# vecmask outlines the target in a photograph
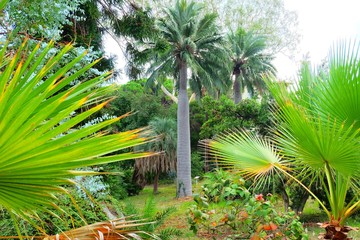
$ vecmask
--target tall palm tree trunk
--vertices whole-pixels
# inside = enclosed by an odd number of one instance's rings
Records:
[[[187,64],[181,60],[180,65],[179,88],[178,100],[177,119],[177,138],[178,136],[177,145],[177,197],[183,197],[192,195],[191,171],[190,148],[190,134],[189,111],[189,104],[187,92]]]
[[[242,89],[242,85],[240,79],[240,74],[235,74],[235,78],[233,86],[234,98],[234,103],[237,104],[242,100],[242,93],[241,95]]]

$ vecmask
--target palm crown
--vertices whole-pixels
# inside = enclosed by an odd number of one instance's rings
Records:
[[[226,56],[226,52],[223,46],[223,38],[218,29],[215,23],[216,19],[216,14],[207,14],[199,16],[201,6],[193,2],[189,3],[183,0],[177,2],[175,7],[164,10],[165,17],[156,23],[161,34],[161,41],[165,41],[167,46],[163,52],[157,52],[154,62],[149,70],[152,74],[149,78],[149,82],[155,81],[156,76],[172,74],[175,80],[178,80],[181,62],[185,62],[191,71],[190,86],[194,92],[200,95],[202,86],[211,92],[216,89],[225,89],[227,86],[226,78],[221,77],[220,72],[226,70],[227,66],[225,62]]]
[[[245,86],[251,95],[256,89],[260,91],[264,90],[265,86],[264,82],[262,79],[262,74],[271,73],[275,73],[275,69],[271,63],[273,57],[266,53],[266,38],[260,35],[257,35],[250,32],[246,32],[240,28],[234,33],[230,33],[228,36],[231,52],[232,68],[232,73],[235,78],[233,87],[234,93],[234,100],[237,104],[241,99]]]

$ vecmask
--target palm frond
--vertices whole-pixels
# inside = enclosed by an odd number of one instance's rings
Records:
[[[154,235],[141,231],[137,230],[136,227],[143,226],[152,223],[145,222],[145,224],[143,220],[131,220],[127,218],[120,218],[118,219],[101,222],[85,226],[58,234],[54,236],[50,236],[43,238],[48,240],[65,239],[82,239],[86,240],[101,239],[105,239],[109,240],[116,239],[141,239],[140,235],[147,235],[155,239],[159,239]]]
[[[266,83],[278,106],[274,110],[277,126],[273,133],[271,145],[255,136],[243,133],[223,135],[210,144],[212,151],[222,164],[228,165],[241,173],[253,176],[264,175],[278,168],[281,173],[295,181],[307,190],[320,204],[328,215],[330,224],[342,227],[346,220],[354,211],[360,207],[360,202],[355,198],[350,202],[346,204],[346,197],[348,190],[352,188],[358,191],[360,162],[359,163],[360,150],[359,139],[360,135],[359,120],[360,94],[359,61],[359,44],[340,44],[330,58],[331,66],[328,75],[318,75],[306,65],[301,72],[300,81],[294,91],[288,91],[286,84],[280,84],[272,77],[266,79]],[[310,176],[319,177],[328,200],[331,211],[302,183],[290,171],[290,167],[301,170],[299,177]],[[282,159],[289,159],[280,165]],[[280,152],[283,158],[277,157]],[[354,195],[359,196],[358,192]]]
[[[240,28],[235,33],[231,32],[228,36],[231,60],[233,61],[233,74],[240,82],[236,86],[234,83],[234,92],[239,92],[241,95],[245,85],[248,91],[253,94],[256,88],[259,92],[263,92],[266,88],[263,79],[263,75],[270,74],[274,74],[276,71],[275,67],[271,64],[273,57],[266,53],[267,46],[265,36],[257,35],[251,32],[246,32]],[[239,101],[241,99],[235,99],[235,102]]]
[[[102,97],[113,88],[99,86],[106,80],[110,73],[104,75],[76,85],[65,90],[69,83],[76,79],[97,62],[89,64],[79,71],[71,73],[71,69],[83,58],[85,53],[66,65],[59,67],[58,62],[73,46],[67,45],[57,54],[48,59],[44,56],[49,53],[53,43],[48,44],[46,48],[40,50],[40,44],[28,52],[26,39],[12,59],[4,65],[4,69],[0,74],[0,137],[1,166],[0,173],[0,204],[9,211],[30,221],[32,216],[36,216],[38,211],[48,212],[55,207],[53,194],[57,192],[63,193],[66,191],[60,186],[74,183],[68,179],[80,173],[72,170],[77,168],[148,156],[151,153],[134,153],[112,154],[120,150],[142,144],[149,139],[139,136],[144,130],[140,129],[109,135],[97,132],[123,118],[119,117],[97,124],[82,128],[78,127],[82,121],[105,106],[108,102],[108,97]],[[81,106],[92,104],[91,108],[78,114],[73,114],[80,111]],[[101,103],[95,106],[94,102]]]
[[[248,177],[257,177],[269,175],[273,172],[279,169],[288,169],[289,165],[289,162],[276,153],[274,145],[270,139],[262,139],[254,133],[243,131],[233,131],[221,135],[215,138],[215,140],[210,142],[210,151],[213,155],[215,161],[225,168],[233,169]]]

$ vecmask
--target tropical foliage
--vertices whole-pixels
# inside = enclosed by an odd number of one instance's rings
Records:
[[[202,190],[201,194],[194,197],[195,204],[188,210],[188,221],[191,230],[195,233],[207,236],[207,238],[226,239],[231,239],[235,238],[256,240],[265,239],[308,239],[303,227],[299,219],[294,212],[280,213],[274,208],[271,193],[266,198],[261,194],[253,196],[246,187],[244,179],[221,170],[216,171],[206,174],[206,183],[202,186]]]
[[[266,53],[266,40],[263,36],[254,34],[250,32],[246,32],[240,28],[235,33],[228,34],[228,40],[230,45],[232,66],[232,74],[234,77],[233,89],[234,93],[234,103],[237,104],[242,100],[242,95],[245,89],[246,88],[250,95],[254,95],[255,89],[261,93],[265,90],[265,85],[262,76],[268,73],[274,73],[275,69],[270,62],[274,57]]]
[[[137,229],[141,232],[151,233],[148,238],[145,234],[143,239],[155,237],[154,232],[159,239],[165,240],[169,239],[173,239],[177,237],[182,236],[182,231],[179,229],[167,227],[167,221],[170,215],[176,211],[176,209],[174,206],[168,207],[160,211],[158,205],[154,198],[154,194],[144,201],[144,208],[140,212],[138,207],[135,207],[131,202],[127,201],[123,205],[120,210],[120,212],[125,214],[129,216],[132,216],[139,221],[142,219],[147,219],[150,224],[138,225]]]
[[[328,221],[321,226],[327,230],[323,237],[327,239],[347,239],[347,232],[352,229],[345,226],[347,219],[360,208],[359,193],[359,139],[359,133],[360,85],[359,42],[343,43],[332,49],[329,58],[329,72],[325,77],[315,75],[308,67],[303,69],[300,80],[295,92],[288,91],[284,85],[268,80],[268,86],[279,108],[274,112],[278,122],[277,129],[271,138],[263,139],[255,134],[243,131],[228,133],[209,144],[213,152],[223,164],[235,169],[246,176],[258,179],[263,179],[262,184],[274,174],[279,174],[284,177],[288,177],[297,182],[303,187],[317,200],[328,216]],[[320,179],[330,207],[328,208],[301,181],[306,178]],[[349,201],[345,200],[350,189],[355,190],[355,197]],[[292,174],[299,172],[298,179]]]
[[[211,14],[199,15],[200,7],[193,2],[189,3],[185,0],[177,1],[174,8],[165,9],[164,18],[159,21],[157,25],[161,36],[166,47],[162,53],[157,55],[150,69],[152,73],[149,78],[149,82],[153,81],[162,74],[170,74],[175,77],[178,88],[178,103],[177,122],[178,126],[177,157],[178,196],[192,196],[191,177],[190,152],[189,102],[187,91],[188,79],[188,71],[191,70],[190,86],[196,86],[199,94],[202,84],[208,90],[222,85],[218,73],[218,69],[222,69],[226,66],[223,61],[225,52],[222,45],[222,37],[219,33],[215,24],[216,14]]]
[[[176,171],[176,141],[177,137],[176,130],[176,122],[174,119],[164,118],[155,118],[149,122],[149,126],[152,131],[149,135],[154,137],[158,136],[158,141],[149,143],[141,146],[143,148],[148,151],[159,152],[159,154],[146,158],[140,159],[135,160],[135,168],[134,172],[136,181],[143,186],[146,184],[146,174],[151,172],[154,176],[154,193],[158,193],[158,182],[160,173],[167,173],[171,171],[174,172]]]
[[[40,51],[40,43],[33,49],[28,50],[26,39],[19,49],[14,53],[8,51],[8,42],[1,48],[0,59],[2,70],[0,77],[0,85],[1,97],[0,101],[1,137],[0,151],[2,152],[0,185],[1,191],[0,204],[9,211],[14,221],[18,215],[32,223],[34,219],[38,219],[38,211],[51,212],[58,207],[54,204],[54,193],[68,194],[62,185],[75,184],[70,178],[77,175],[93,175],[97,172],[74,170],[82,167],[147,156],[149,153],[127,153],[108,155],[114,152],[144,143],[147,139],[139,137],[141,129],[109,135],[104,132],[99,132],[109,125],[120,120],[125,116],[118,117],[96,124],[81,128],[79,124],[92,114],[98,111],[109,102],[110,98],[103,98],[113,86],[100,87],[102,82],[108,77],[109,73],[72,86],[67,90],[63,90],[93,66],[96,62],[87,65],[72,74],[71,69],[81,60],[86,53],[54,72],[50,71],[57,67],[58,61],[73,47],[69,44],[63,48],[60,53],[52,55],[50,51],[55,43],[50,43]],[[85,105],[88,110],[80,111]],[[43,230],[38,226],[39,231]]]
[[[196,177],[196,188],[205,171],[219,165],[239,171],[246,178],[254,178],[258,186],[250,190],[283,195],[285,213],[290,207],[300,214],[308,197],[312,196],[324,210],[329,219],[321,226],[327,230],[322,237],[326,239],[346,239],[351,228],[346,226],[347,219],[360,208],[359,191],[359,128],[360,93],[358,43],[344,44],[331,52],[328,63],[313,71],[307,66],[302,69],[300,80],[290,91],[287,85],[276,81],[275,77],[263,76],[275,73],[272,54],[293,49],[297,42],[296,25],[296,14],[285,9],[282,0],[228,0],[219,4],[215,1],[166,0],[162,1],[94,0],[32,0],[0,0],[0,150],[2,154],[0,174],[0,208],[2,212],[1,234],[34,236],[51,239],[66,238],[102,238],[157,237],[146,232],[161,234],[161,238],[168,239],[181,233],[178,229],[155,230],[172,211],[154,213],[153,201],[147,201],[145,214],[132,211],[139,216],[124,217],[129,211],[119,208],[115,201],[137,193],[144,187],[137,185],[154,176],[154,192],[165,174],[173,180],[177,168],[177,197],[192,196],[192,178]],[[257,239],[266,238],[301,238],[303,229],[293,213],[278,214],[271,204],[260,195],[254,197],[246,190],[243,179],[233,178],[228,172],[219,171],[206,175],[202,190],[203,198],[195,197],[196,204],[190,211],[189,221],[192,229],[216,238],[232,232],[238,237]],[[115,88],[107,80],[116,78],[116,72],[106,72],[112,66],[111,59],[104,57],[102,41],[105,32],[116,40],[126,56],[128,75],[136,80]],[[206,144],[205,162],[197,150],[198,142]],[[207,164],[209,154],[215,157],[214,165]],[[242,100],[246,89],[252,99]],[[229,98],[233,82],[234,102]],[[154,222],[144,226],[143,217]],[[177,121],[172,120],[177,107]],[[126,159],[137,159],[133,161],[118,162]],[[99,176],[110,171],[117,173]],[[255,98],[261,94],[261,103]],[[139,76],[148,78],[139,81]],[[269,106],[274,116],[269,115]],[[214,141],[203,140],[215,137]]]

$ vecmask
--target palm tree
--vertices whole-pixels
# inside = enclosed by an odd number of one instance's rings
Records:
[[[355,44],[340,44],[338,48],[334,48],[329,57],[330,61],[328,74],[316,76],[308,68],[304,68],[296,92],[289,92],[284,85],[280,85],[268,79],[267,84],[278,106],[275,113],[278,128],[270,139],[263,139],[254,134],[243,132],[234,132],[230,134],[221,136],[210,144],[212,151],[222,163],[238,170],[242,173],[260,179],[265,179],[273,174],[280,174],[295,181],[303,187],[317,200],[328,216],[328,221],[321,226],[327,231],[321,236],[325,239],[347,239],[347,233],[351,228],[345,226],[346,220],[356,211],[360,209],[359,191],[360,181],[360,163],[359,159],[360,147],[360,79],[359,42]],[[321,182],[330,207],[328,209],[317,196],[309,190],[309,186],[304,185],[301,180],[312,176]],[[351,188],[356,195],[350,202],[346,202],[346,195]],[[294,172],[300,172],[298,176],[294,176]]]
[[[155,194],[158,193],[158,182],[160,174],[165,172],[174,171],[176,170],[176,142],[177,138],[176,133],[176,121],[172,119],[168,118],[160,118],[156,117],[148,123],[152,131],[150,134],[151,136],[156,137],[157,136],[158,141],[150,142],[140,147],[148,151],[159,152],[159,154],[145,158],[137,159],[135,162],[134,179],[141,185],[146,182],[145,177],[146,173],[149,172],[154,174],[154,187],[153,191]]]
[[[72,45],[67,45],[56,54],[52,53],[54,42],[49,43],[44,49],[42,43],[37,44],[32,50],[26,39],[16,52],[8,50],[9,40],[0,48],[0,64],[1,68],[0,77],[0,149],[1,155],[0,166],[0,205],[8,210],[15,222],[17,215],[35,225],[33,219],[39,219],[38,211],[51,213],[56,217],[52,210],[60,208],[54,204],[55,193],[71,194],[62,185],[76,184],[70,179],[78,175],[92,175],[98,173],[86,171],[74,170],[83,167],[148,156],[150,153],[136,153],[132,152],[116,154],[114,152],[145,143],[150,139],[140,137],[141,129],[107,135],[104,129],[111,124],[121,120],[122,116],[82,128],[77,126],[91,115],[97,112],[111,100],[107,97],[109,92],[113,91],[113,86],[100,87],[110,74],[109,73],[69,87],[70,83],[74,81],[98,62],[88,64],[78,71],[73,72],[74,66],[80,63],[86,53],[63,66],[58,61],[72,49]],[[20,229],[15,225],[20,237]],[[4,6],[2,0],[0,6]],[[41,227],[35,226],[41,231]]]
[[[205,83],[209,86],[214,85],[214,81],[221,79],[218,75],[218,70],[226,66],[225,55],[225,51],[223,47],[222,37],[218,32],[217,26],[215,25],[216,15],[212,14],[201,15],[201,7],[193,2],[189,3],[185,0],[178,0],[173,8],[169,8],[164,11],[165,17],[157,23],[161,38],[165,44],[164,51],[156,56],[155,61],[150,69],[152,73],[147,82],[153,82],[158,76],[172,74],[177,81],[178,91],[177,132],[177,197],[192,196],[190,153],[190,137],[189,114],[189,103],[187,91],[189,77],[188,73],[192,72],[190,81],[195,81]]]
[[[273,57],[265,53],[267,48],[266,43],[266,39],[262,36],[254,34],[250,32],[246,32],[240,28],[234,33],[230,33],[228,36],[228,40],[230,44],[232,65],[232,74],[234,77],[233,89],[234,93],[234,103],[237,104],[242,100],[242,94],[245,86],[251,95],[254,93],[255,88],[259,91],[264,91],[265,85],[262,79],[262,75],[268,73],[274,73],[275,69],[271,63]]]

